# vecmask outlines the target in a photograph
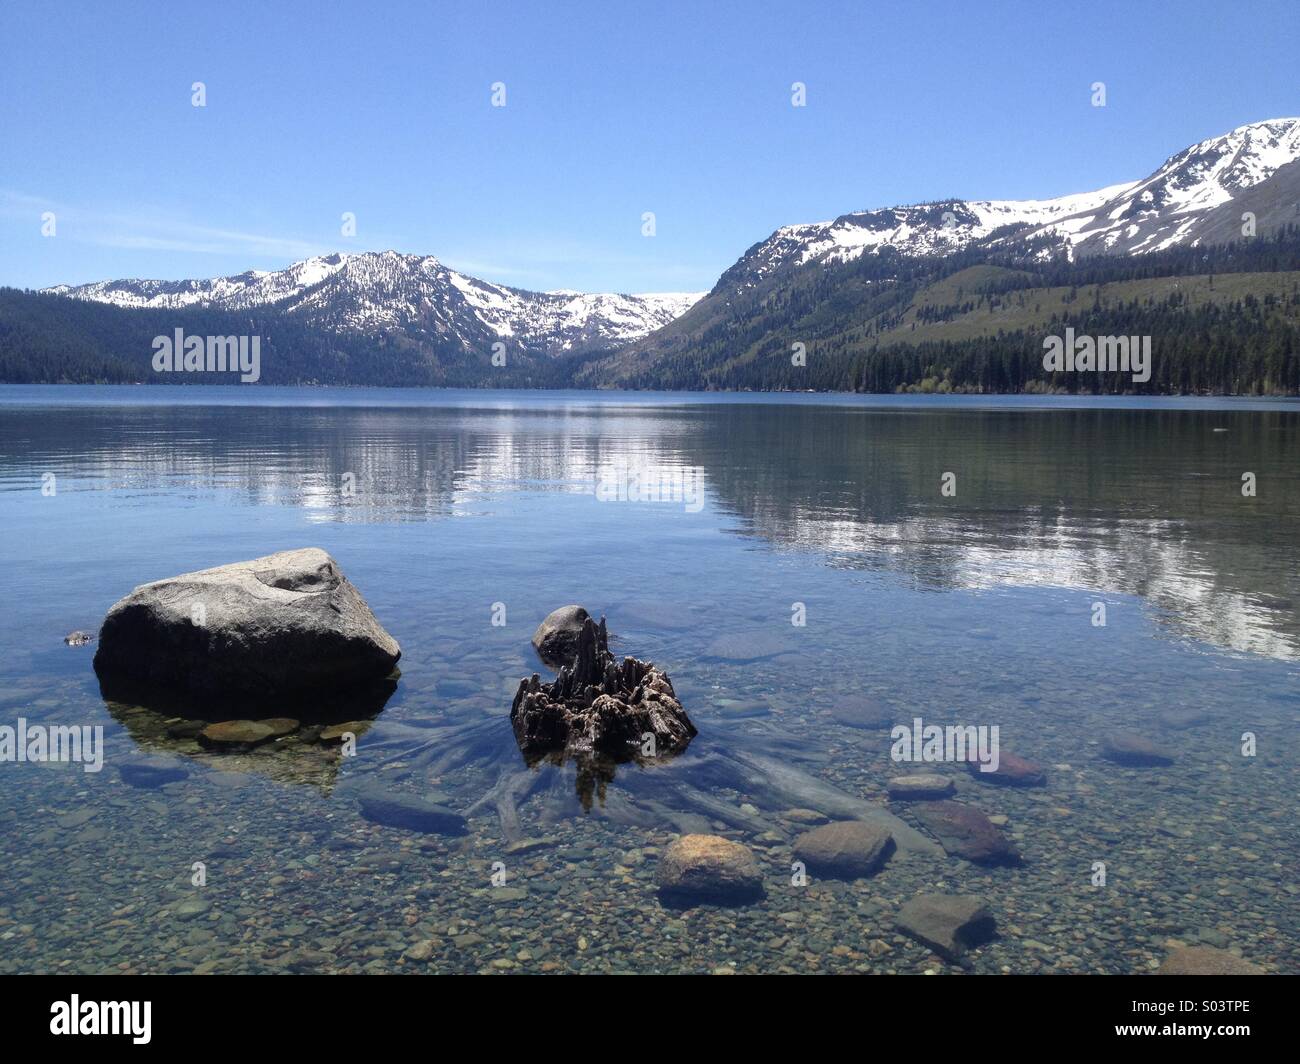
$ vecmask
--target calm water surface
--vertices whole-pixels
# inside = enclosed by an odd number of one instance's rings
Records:
[[[0,971],[898,971],[954,970],[894,929],[894,910],[922,891],[979,894],[998,918],[999,938],[968,958],[974,972],[1146,972],[1178,943],[1224,946],[1273,971],[1300,971],[1296,742],[1300,708],[1300,404],[1206,401],[914,400],[473,392],[1,387],[0,392],[0,720],[104,726],[106,768],[0,763]],[[111,603],[148,580],[309,544],[329,550],[403,647],[401,682],[364,738],[354,759],[297,737],[245,754],[214,754],[166,733],[179,711],[105,700],[90,664],[93,650],[62,645],[71,629],[95,630]],[[886,780],[912,768],[891,762],[888,731],[844,724],[845,708],[880,703],[898,720],[999,725],[1002,747],[1046,766],[1046,788],[993,787],[946,765],[962,800],[996,818],[1026,857],[1020,868],[984,868],[954,857],[899,853],[872,879],[791,884],[791,843],[818,811],[820,785],[884,805]],[[508,705],[519,678],[538,670],[528,637],[547,611],[572,601],[607,615],[619,651],[663,664],[701,734],[682,758],[655,770],[626,765],[594,789],[569,766],[535,768],[499,809],[493,786],[526,772],[509,731]],[[751,846],[766,876],[766,900],[742,907],[664,908],[654,891],[658,853],[686,829],[724,834]],[[352,791],[369,779],[410,795],[434,793],[471,817],[465,838],[416,835],[363,820]],[[1103,735],[1118,728],[1141,733],[1175,758],[1167,768],[1125,768],[1101,757]],[[129,787],[114,766],[144,750],[175,757],[190,773],[158,791]],[[660,502],[598,498],[597,486],[632,475],[680,493]],[[722,770],[740,754],[789,766],[795,781]],[[1242,473],[1255,473],[1257,496],[1242,497]],[[1256,735],[1257,755],[1242,756],[1242,733]],[[940,493],[943,474],[955,473],[956,496]],[[1094,863],[1106,863],[1106,886],[1092,885]]]

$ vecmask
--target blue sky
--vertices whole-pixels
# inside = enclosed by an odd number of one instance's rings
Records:
[[[464,272],[523,288],[635,291],[706,289],[748,247],[781,225],[830,218],[850,210],[952,196],[1015,198],[1059,195],[1142,177],[1177,149],[1250,121],[1300,114],[1300,3],[792,3],[514,3],[498,0],[457,3],[34,3],[6,0],[0,11],[0,284],[32,287],[118,277],[206,277],[283,266],[310,253],[386,249],[434,255]],[[1106,83],[1107,107],[1090,106],[1090,85]],[[791,84],[807,85],[807,107],[791,107]],[[190,105],[194,81],[206,84],[207,107]],[[506,84],[506,107],[491,107],[492,83]],[[342,212],[356,214],[356,236],[340,235]],[[645,211],[656,213],[656,236],[641,236]],[[45,210],[56,216],[56,236],[40,234]]]

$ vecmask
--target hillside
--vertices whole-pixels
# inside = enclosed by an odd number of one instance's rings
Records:
[[[1071,323],[1099,294],[1052,291],[1161,278],[1206,278],[1183,288],[1173,284],[1102,291],[1100,307],[1119,331],[1132,334],[1151,324],[1150,301],[1166,305],[1159,326],[1181,339],[1165,353],[1180,360],[1217,357],[1204,346],[1208,320],[1227,331],[1241,317],[1242,357],[1252,358],[1257,342],[1275,346],[1272,330],[1294,328],[1294,315],[1275,305],[1289,292],[1290,280],[1267,275],[1299,269],[1300,119],[1278,119],[1243,126],[1175,153],[1145,179],[1057,199],[1024,201],[958,200],[858,212],[824,223],[784,227],[749,249],[722,277],[711,292],[670,325],[580,369],[579,380],[593,387],[812,388],[855,387],[849,362],[897,345],[972,343],[1007,333],[1022,350],[1052,322]],[[1268,300],[1267,320],[1258,327],[1235,301]],[[891,388],[918,385],[911,370],[896,380],[873,370],[866,377]],[[1229,272],[1254,275],[1212,293],[1209,276]],[[795,344],[802,344],[809,361],[803,372],[789,364]],[[1273,390],[1274,382],[1251,379],[1246,387]],[[989,284],[1008,298],[990,298]]]

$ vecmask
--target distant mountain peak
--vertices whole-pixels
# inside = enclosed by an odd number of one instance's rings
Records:
[[[637,340],[672,321],[701,297],[704,293],[592,294],[573,292],[538,293],[502,286],[451,270],[434,257],[387,250],[352,253],[339,252],[306,258],[277,271],[247,271],[237,275],[206,280],[120,280],[50,288],[47,292],[126,307],[176,309],[201,306],[230,310],[272,308],[336,332],[400,332],[413,337],[433,333],[441,340],[456,338],[468,350],[480,350],[498,340],[513,343],[535,354],[559,355],[587,350],[611,348]]]

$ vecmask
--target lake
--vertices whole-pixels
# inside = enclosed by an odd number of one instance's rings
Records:
[[[0,763],[0,972],[417,971],[897,972],[958,971],[895,926],[898,910],[919,892],[976,895],[996,918],[999,936],[960,961],[974,972],[1145,972],[1179,943],[1229,948],[1270,971],[1300,972],[1296,730],[1300,706],[1300,402],[223,388],[0,386],[0,724],[103,726],[104,771],[54,763]],[[210,752],[175,727],[186,707],[137,704],[101,693],[89,647],[63,644],[71,630],[96,631],[109,605],[146,581],[305,545],[328,550],[402,647],[401,678],[388,700],[346,715],[375,718],[352,757],[298,735],[241,752]],[[528,641],[545,614],[569,602],[606,616],[615,649],[664,667],[699,734],[679,759],[590,774],[570,764],[525,766],[510,731],[509,704],[522,676],[544,672]],[[889,779],[922,768],[950,777],[957,802],[979,809],[1024,858],[1019,865],[988,865],[900,846],[881,871],[854,880],[798,875],[792,847],[837,801],[871,803],[930,839],[914,805],[887,798]],[[655,889],[659,857],[679,832],[716,833],[749,846],[763,875],[765,897],[742,905],[668,906]],[[1003,749],[1042,766],[1045,786],[999,786],[954,764],[901,764],[891,757],[893,723],[997,725]],[[433,794],[470,818],[466,836],[420,835],[363,818],[354,792],[378,780],[402,795]],[[130,785],[117,769],[144,751],[172,758],[187,772],[159,789]],[[1170,763],[1134,766],[1107,755],[1116,731],[1147,739]]]

